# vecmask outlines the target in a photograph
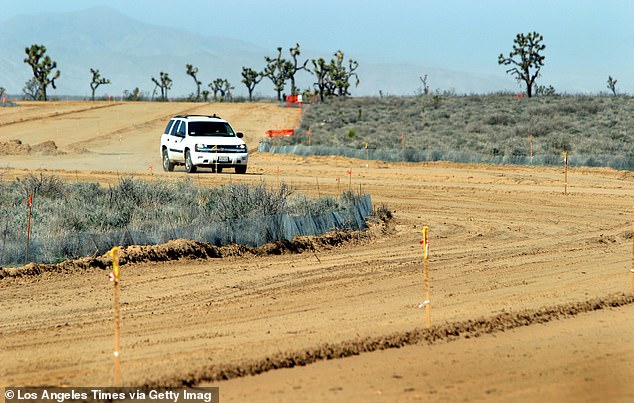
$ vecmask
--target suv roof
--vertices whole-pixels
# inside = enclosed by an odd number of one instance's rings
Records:
[[[184,119],[193,118],[207,118],[222,119],[221,117],[215,114],[211,115],[193,114],[187,114],[185,115],[177,115],[173,117],[176,118],[186,118]]]

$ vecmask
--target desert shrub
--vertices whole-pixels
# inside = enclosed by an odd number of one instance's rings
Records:
[[[267,189],[264,184],[252,186],[242,184],[234,185],[225,185],[211,191],[210,198],[207,205],[207,213],[212,217],[217,217],[214,221],[221,221],[256,216],[283,214],[290,211],[288,203],[288,197],[294,192],[285,183],[281,183],[279,189],[273,190]]]
[[[27,195],[50,197],[61,197],[64,193],[64,183],[60,178],[54,175],[45,175],[41,172],[39,176],[32,173],[25,178],[21,182],[18,178],[18,182],[23,193]]]
[[[377,219],[381,221],[389,221],[393,216],[392,212],[389,209],[386,204],[382,203],[382,204],[376,206],[373,210],[372,216]]]
[[[371,97],[336,99],[313,105],[304,115],[297,135],[282,142],[263,145],[263,149],[271,146],[286,144],[286,148],[276,147],[277,152],[299,150],[306,155],[345,155],[365,159],[365,153],[360,151],[366,142],[371,146],[370,158],[407,161],[424,161],[456,158],[495,163],[510,163],[523,160],[529,153],[529,136],[533,136],[534,163],[550,162],[564,150],[569,150],[573,155],[588,156],[579,160],[588,160],[594,165],[613,159],[621,166],[634,154],[634,131],[629,130],[634,124],[634,100],[628,97],[567,95],[519,98],[510,93],[458,96],[450,92],[444,93],[436,92],[433,97]],[[308,144],[306,132],[310,128],[311,149],[302,149],[294,146]],[[402,151],[401,133],[405,134],[405,151]]]
[[[493,114],[483,118],[484,122],[489,125],[503,125],[507,126],[515,123],[515,121],[511,115],[509,114]]]
[[[95,183],[65,183],[58,177],[41,174],[10,182],[0,182],[0,264],[22,262],[24,249],[28,194],[34,194],[31,225],[32,245],[30,256],[37,256],[47,262],[77,257],[87,249],[99,254],[114,244],[129,244],[134,239],[154,244],[187,234],[201,234],[217,223],[229,220],[253,219],[254,227],[245,231],[258,231],[267,234],[267,223],[275,222],[261,218],[281,215],[296,215],[309,216],[347,209],[350,203],[358,201],[361,195],[344,196],[339,200],[328,197],[313,200],[304,195],[295,194],[294,190],[284,182],[275,188],[269,188],[262,183],[254,186],[233,184],[210,188],[197,187],[188,179],[177,181],[145,181],[127,177],[121,178],[116,185],[102,186]]]
[[[305,195],[301,194],[296,194],[290,200],[290,204],[293,206],[292,211],[298,215],[312,215],[324,213],[330,211],[334,211],[338,209],[340,205],[339,201],[333,197],[323,197],[319,199],[312,199]]]

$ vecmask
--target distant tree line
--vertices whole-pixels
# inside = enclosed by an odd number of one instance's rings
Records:
[[[308,95],[318,95],[322,101],[329,97],[350,95],[351,81],[357,86],[359,82],[357,71],[359,63],[351,59],[346,61],[343,51],[338,50],[328,62],[325,58],[299,60],[301,54],[299,42],[293,47],[289,48],[289,57],[284,56],[282,47],[278,47],[276,56],[264,56],[265,66],[260,72],[248,66],[242,66],[242,82],[247,89],[249,101],[253,101],[253,94],[256,86],[265,78],[271,81],[278,101],[282,101],[282,94],[290,82],[290,95],[298,95],[300,91],[296,84],[296,76],[301,70],[313,75],[315,80],[312,85],[301,93]],[[546,58],[543,54],[546,47],[543,36],[537,32],[516,34],[511,52],[506,57],[503,53],[498,56],[498,64],[509,67],[506,72],[514,76],[519,83],[526,87],[525,95],[530,98],[534,95],[556,95],[554,86],[536,85]],[[25,83],[23,94],[26,99],[47,101],[47,87],[56,88],[56,81],[61,75],[56,62],[46,55],[46,46],[34,44],[25,49],[26,57],[23,61],[31,67],[33,77]],[[231,99],[234,88],[226,78],[217,78],[207,85],[210,90],[201,90],[202,83],[197,77],[199,69],[191,64],[185,64],[185,73],[194,79],[196,91],[189,96],[188,100],[208,102],[210,94],[215,102]],[[151,97],[154,98],[160,89],[160,100],[166,101],[173,82],[168,73],[161,71],[158,78],[150,77],[155,86]],[[95,100],[95,91],[99,86],[112,83],[109,79],[102,77],[98,69],[91,68],[92,79],[90,83],[91,99]],[[141,100],[143,96],[138,87],[131,91],[124,91],[124,95],[127,100]],[[617,80],[608,76],[607,87],[615,97],[617,93],[616,85]],[[422,95],[430,94],[426,75],[419,77],[423,84]]]
[[[253,101],[254,88],[266,77],[272,82],[278,101],[282,101],[282,95],[288,83],[290,83],[290,95],[298,95],[300,91],[296,84],[296,76],[298,72],[303,71],[314,75],[316,80],[311,88],[304,90],[304,94],[316,94],[322,99],[333,96],[349,96],[352,78],[357,86],[360,82],[357,74],[358,62],[350,59],[345,63],[343,51],[339,50],[329,62],[322,58],[309,60],[298,60],[301,55],[300,45],[297,44],[289,49],[289,58],[284,57],[282,47],[277,47],[277,56],[264,56],[266,64],[263,70],[257,71],[250,67],[242,67],[242,82],[247,88],[249,101]],[[48,101],[47,91],[48,87],[56,88],[55,82],[61,74],[56,61],[46,54],[47,48],[43,45],[34,44],[24,50],[27,56],[24,60],[32,69],[33,77],[26,82],[23,91],[25,99]],[[207,85],[210,90],[201,90],[202,83],[197,77],[199,69],[191,64],[185,64],[185,71],[194,81],[196,89],[187,99],[207,102],[212,95],[214,101],[232,100],[232,91],[236,88],[225,78],[217,78]],[[166,101],[173,82],[168,73],[161,70],[158,78],[152,76],[151,80],[154,84],[152,99],[160,92],[160,100]],[[90,84],[92,101],[94,101],[97,88],[102,85],[111,84],[110,79],[101,76],[99,69],[90,68],[92,78]],[[137,86],[133,91],[124,91],[124,95],[127,100],[141,100],[144,96]],[[312,69],[307,66],[312,63]]]

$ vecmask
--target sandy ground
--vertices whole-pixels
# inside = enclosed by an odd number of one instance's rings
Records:
[[[273,371],[257,376],[243,377],[220,383],[222,401],[253,401],[262,398],[272,401],[336,401],[359,402],[430,401],[458,401],[462,400],[544,402],[573,401],[632,401],[634,397],[632,385],[634,348],[631,338],[633,334],[631,321],[634,316],[634,306],[621,309],[582,315],[576,318],[535,325],[512,330],[502,335],[489,335],[474,339],[465,339],[431,346],[416,345],[364,354],[346,359],[323,361],[305,367]]]
[[[281,180],[310,195],[334,194],[350,187],[370,193],[375,204],[385,203],[396,217],[388,227],[343,245],[307,253],[126,265],[122,273],[123,333],[123,381],[129,385],[219,384],[222,401],[407,401],[411,400],[634,401],[632,304],[604,309],[505,331],[431,344],[417,344],[219,382],[224,374],[247,373],[269,361],[335,346],[358,345],[392,335],[405,335],[423,326],[420,229],[429,225],[432,325],[436,326],[585,301],[631,291],[633,173],[602,169],[570,169],[568,194],[564,194],[563,169],[539,167],[497,167],[445,163],[423,164],[371,162],[334,157],[299,157],[256,153],[257,143],[266,130],[295,126],[298,111],[267,104],[32,103],[0,110],[0,142],[18,139],[29,145],[53,140],[63,155],[0,155],[0,181],[44,170],[72,180],[114,182],[123,174],[146,178],[179,179],[187,175],[181,170],[170,174],[160,171],[159,136],[169,116],[179,113],[219,113],[245,134],[252,153],[248,175],[199,173],[190,176],[202,186],[234,182],[277,184]],[[112,383],[112,286],[101,269],[0,279],[0,385],[108,385]]]

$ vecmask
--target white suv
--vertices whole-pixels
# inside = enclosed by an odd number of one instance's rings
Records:
[[[235,172],[239,174],[246,174],[248,159],[248,151],[241,132],[236,133],[227,121],[215,115],[210,116],[204,115],[181,115],[173,117],[167,125],[161,137],[161,153],[164,171],[173,171],[175,165],[184,165],[187,173],[195,173],[198,167],[212,168],[212,172],[222,172],[222,168],[235,168]]]

